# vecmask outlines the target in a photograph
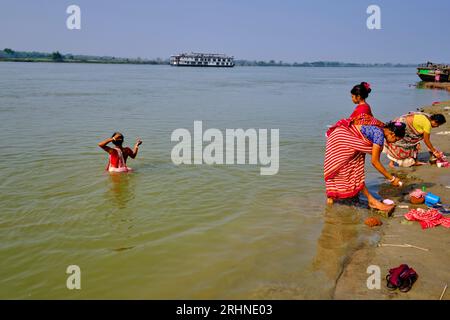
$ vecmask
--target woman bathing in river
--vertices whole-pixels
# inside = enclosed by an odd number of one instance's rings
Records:
[[[355,197],[361,192],[367,197],[370,208],[389,213],[392,212],[395,206],[382,203],[372,196],[365,185],[365,175],[364,171],[365,159],[365,153],[372,154],[372,164],[382,175],[388,179],[393,186],[401,186],[400,180],[396,177],[388,173],[380,161],[380,156],[385,140],[391,144],[403,138],[405,134],[405,124],[400,122],[392,122],[385,124],[374,118],[364,113],[355,118],[345,119],[341,120],[328,130],[326,148],[324,168],[324,174],[326,185],[327,203],[331,205],[335,200],[346,199]]]
[[[414,112],[402,116],[394,120],[404,123],[406,126],[406,132],[404,138],[394,143],[387,143],[384,148],[383,152],[387,153],[388,158],[391,160],[389,166],[393,168],[395,162],[400,166],[407,167],[425,164],[418,161],[417,158],[420,146],[420,143],[423,139],[430,152],[430,156],[433,155],[438,158],[440,157],[439,151],[434,147],[430,140],[431,129],[436,128],[445,123],[446,121],[445,117],[441,114],[428,115],[427,113]]]
[[[139,147],[142,143],[141,139],[137,139],[136,143],[133,150],[128,147],[123,148],[124,136],[119,132],[115,132],[112,137],[107,139],[103,141],[98,144],[101,148],[109,154],[109,161],[107,165],[106,170],[110,172],[127,172],[131,171],[131,168],[127,167],[126,162],[128,157],[134,159],[137,155]],[[107,145],[112,142],[116,146],[112,148]]]

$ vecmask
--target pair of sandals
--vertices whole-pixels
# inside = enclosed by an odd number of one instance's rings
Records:
[[[402,265],[398,267],[390,270],[388,275],[386,277],[388,290],[393,291],[398,289],[402,292],[405,293],[411,290],[412,287],[418,278],[418,276],[414,269],[407,266],[409,265]]]
[[[399,287],[390,282],[390,275],[387,275],[386,278],[387,282],[387,286],[388,290],[393,291],[399,289],[401,292],[406,293],[411,290],[411,289],[413,285],[417,279],[417,277],[410,277],[404,280]]]

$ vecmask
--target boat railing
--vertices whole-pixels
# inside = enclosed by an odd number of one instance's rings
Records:
[[[450,65],[442,64],[436,64],[429,62],[427,63],[421,64],[417,67],[422,68],[431,68],[435,69],[446,70],[446,71],[450,70]]]

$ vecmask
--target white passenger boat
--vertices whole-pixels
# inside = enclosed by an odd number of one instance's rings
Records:
[[[181,53],[183,54],[172,55],[170,58],[170,65],[175,66],[200,67],[234,67],[234,57],[223,54],[196,53],[195,53]]]

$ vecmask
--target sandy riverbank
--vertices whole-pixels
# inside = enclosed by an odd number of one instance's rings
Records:
[[[422,82],[417,85],[418,88],[433,89],[437,89],[446,90],[450,92],[450,82],[443,82],[445,83],[439,82]]]
[[[334,299],[380,299],[384,300],[399,299],[439,299],[446,284],[450,285],[450,251],[448,247],[450,243],[450,230],[440,226],[430,229],[422,230],[418,222],[411,222],[405,223],[403,215],[410,210],[397,207],[394,217],[387,219],[382,218],[384,225],[380,227],[374,228],[372,232],[380,234],[380,243],[387,244],[408,244],[428,249],[428,251],[412,248],[367,246],[356,251],[346,265],[343,272],[338,280],[334,295]],[[400,176],[405,183],[404,187],[400,189],[395,189],[387,185],[382,186],[379,193],[382,197],[395,200],[398,206],[406,205],[410,208],[426,206],[413,206],[403,198],[412,190],[426,185],[427,190],[441,196],[443,204],[450,204],[450,169],[427,165],[422,167],[394,169],[396,174]],[[405,262],[417,271],[419,278],[409,293],[402,293],[398,290],[393,292],[387,290],[384,278],[390,268],[396,267]],[[442,134],[450,131],[450,100],[424,108],[424,112],[435,113],[443,113],[447,119],[447,124],[433,130],[431,141],[439,149],[450,155],[450,134]],[[380,267],[382,281],[380,290],[368,290],[366,282],[369,275],[366,271],[369,265],[376,265]],[[448,288],[442,300],[450,300],[450,288]],[[425,152],[421,156],[421,160],[428,160]],[[421,150],[426,151],[426,146]]]

